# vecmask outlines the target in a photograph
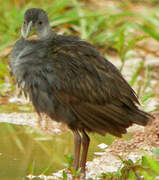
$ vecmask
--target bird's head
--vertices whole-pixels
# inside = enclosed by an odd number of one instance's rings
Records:
[[[45,39],[49,38],[52,33],[52,30],[49,22],[48,17],[46,13],[43,9],[37,8],[31,8],[27,10],[24,15],[24,21],[22,25],[21,31],[22,35],[25,39],[28,39],[30,35],[38,35],[36,36],[40,39]]]

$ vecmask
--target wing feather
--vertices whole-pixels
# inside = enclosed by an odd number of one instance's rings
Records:
[[[133,90],[125,80],[115,66],[105,59],[92,47],[88,47],[84,44],[79,46],[77,45],[62,46],[56,53],[52,53],[52,57],[53,61],[54,71],[59,82],[61,82],[60,88],[54,86],[57,90],[63,92],[68,95],[77,97],[80,101],[100,104],[105,103],[111,103],[114,99],[118,99],[129,106],[128,100],[135,103],[139,103],[136,95]]]

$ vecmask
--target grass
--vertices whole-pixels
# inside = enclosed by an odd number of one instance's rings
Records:
[[[122,159],[123,158],[119,156],[119,160],[120,159],[122,163],[121,165],[116,172],[110,173],[102,173],[97,176],[100,180],[126,180],[130,179],[135,180],[142,180],[144,177],[144,180],[153,180],[159,176],[159,170],[158,172],[159,166],[159,161],[156,160],[150,156],[146,154],[145,154],[143,157],[135,162],[134,162],[130,159],[126,160]],[[64,158],[66,158],[66,162],[65,166],[67,167],[70,173],[70,175],[76,179],[78,179],[80,173],[80,169],[77,170],[79,171],[75,171],[73,167],[72,168],[73,157],[72,155],[68,155]],[[67,180],[69,176],[65,170],[63,170],[61,179],[60,177],[59,179],[62,180]],[[30,176],[35,177],[33,176],[34,172],[34,161],[31,165],[30,170]],[[159,157],[159,149],[155,148],[157,149],[154,149],[154,155],[156,158]],[[42,176],[48,177],[48,176],[43,175],[46,173],[42,173]],[[94,180],[91,178],[87,179],[90,180]]]
[[[119,158],[121,161],[122,162],[121,167],[118,168],[117,172],[109,173],[102,173],[98,175],[98,179],[99,178],[102,180],[129,180],[127,179],[136,180],[143,180],[143,176],[144,178],[144,180],[153,180],[159,176],[159,161],[156,160],[148,155],[145,154],[143,157],[135,162],[134,163],[131,159],[125,160],[120,156],[119,157]],[[69,170],[70,171],[72,176],[76,178],[77,177],[79,176],[80,169],[77,171],[75,171],[72,167],[73,157],[71,156],[67,156],[66,159],[67,163],[66,166]],[[62,180],[67,180],[68,178],[67,173],[64,171],[63,170],[62,177],[63,175]],[[157,157],[155,158],[159,157],[159,149],[155,148],[157,149],[154,149],[154,155]],[[89,180],[94,180],[90,178],[89,178]]]
[[[159,15],[158,17],[159,9],[159,0],[130,0],[114,1],[114,5],[103,8],[105,4],[99,8],[94,5],[94,7],[89,1],[75,0],[53,0],[55,1],[48,0],[44,1],[42,0],[28,1],[8,0],[4,1],[0,0],[1,5],[0,8],[0,65],[0,97],[9,96],[15,93],[15,88],[13,85],[7,86],[11,79],[9,74],[8,67],[9,53],[8,49],[10,49],[14,43],[20,36],[20,30],[23,19],[23,15],[26,9],[30,7],[43,7],[48,13],[51,24],[54,30],[58,31],[60,33],[72,34],[77,35],[86,40],[94,44],[106,57],[110,57],[114,56],[121,61],[119,68],[122,73],[129,62],[133,64],[133,58],[137,56],[139,62],[134,69],[132,64],[132,72],[129,81],[130,85],[136,90],[142,104],[147,104],[151,99],[155,99],[159,97],[158,91],[154,91],[154,87],[150,82],[154,80],[158,82],[158,78],[156,78],[159,74],[155,67],[151,64],[147,66],[147,56],[151,55],[155,58],[159,56],[158,52],[159,48],[154,45],[154,47],[146,46],[145,42],[159,42]],[[23,151],[23,146],[20,142],[18,138],[14,138],[15,144]],[[146,157],[145,161],[150,163],[150,165],[155,167],[155,163],[152,165],[153,159]],[[19,105],[17,109],[13,104],[13,107],[9,107],[7,112],[10,112],[19,109]],[[146,171],[143,173],[146,179],[151,179],[151,177]],[[30,170],[33,174],[34,166],[34,161],[30,166]],[[7,105],[2,105],[0,112],[4,112]],[[8,125],[8,132],[12,133],[13,129]],[[141,7],[140,11],[136,10],[139,5]],[[125,170],[121,169],[119,175]],[[124,167],[128,166],[123,161]],[[22,106],[22,111],[26,108]],[[133,173],[133,178],[136,176]],[[127,70],[130,71],[131,67]],[[153,173],[156,173],[155,169]]]
[[[159,170],[158,172],[159,166],[159,162],[155,160],[151,157],[147,155],[145,155],[140,159],[135,162],[135,163],[131,160],[123,160],[120,156],[119,158],[121,159],[122,163],[122,168],[119,168],[117,172],[113,173],[106,173],[108,174],[103,173],[98,176],[103,180],[125,180],[129,179],[138,180],[142,180],[144,177],[144,180],[154,180],[159,174]]]

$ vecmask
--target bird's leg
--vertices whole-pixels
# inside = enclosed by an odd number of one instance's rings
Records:
[[[84,175],[85,178],[85,171],[87,156],[89,146],[90,138],[89,137],[84,130],[81,131],[82,137],[82,143],[83,149],[81,157],[80,168],[81,166],[81,171]]]
[[[78,131],[79,130],[73,130],[74,138],[74,146],[75,144],[74,149],[74,154],[73,167],[76,169],[74,170],[78,170],[79,166],[80,151],[81,147],[81,137]]]
[[[38,111],[37,114],[37,126],[40,130],[42,128],[41,121],[42,123],[42,118],[40,113]]]

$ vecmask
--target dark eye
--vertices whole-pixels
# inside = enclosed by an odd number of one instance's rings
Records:
[[[27,22],[25,21],[22,23],[27,24]]]
[[[41,25],[42,23],[42,21],[39,21],[38,24]]]

